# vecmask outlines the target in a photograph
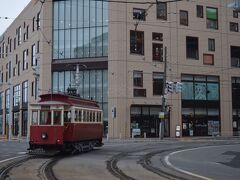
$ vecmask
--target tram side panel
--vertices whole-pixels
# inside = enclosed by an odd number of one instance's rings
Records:
[[[76,142],[90,140],[102,140],[103,128],[102,124],[98,123],[67,123],[69,124],[65,125],[64,137],[64,141],[67,142]]]

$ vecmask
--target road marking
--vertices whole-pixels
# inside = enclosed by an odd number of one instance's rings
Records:
[[[177,152],[173,152],[164,157],[164,160],[167,165],[178,171],[189,175],[194,176],[198,178],[200,178],[206,180],[213,180],[213,179],[203,176],[187,171],[179,168],[175,166],[169,161],[169,157],[175,154],[183,152],[190,151],[198,149],[211,148],[215,148],[221,146],[231,146],[240,145],[238,144],[229,144],[225,145],[211,146],[209,146],[201,147],[188,149],[176,151]]]
[[[0,163],[2,163],[15,159],[27,156],[25,155],[21,155],[23,156],[18,156],[7,159],[3,160],[0,161]]]
[[[16,154],[22,155],[23,154],[27,154],[27,152],[19,152]]]

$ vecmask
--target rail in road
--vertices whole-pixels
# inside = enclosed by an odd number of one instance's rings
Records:
[[[26,155],[15,159],[9,159],[10,162],[4,162],[4,164],[0,169],[0,180],[2,180],[14,178],[18,177],[19,175],[17,172],[16,175],[13,171],[18,168],[24,167],[24,163],[25,165],[27,164],[31,166],[34,166],[32,162],[33,162],[33,159],[36,162],[40,162],[39,164],[37,175],[40,179],[45,180],[55,180],[57,179],[52,169],[54,165],[57,161],[61,159],[61,157],[54,157],[50,158],[34,156],[30,155]],[[31,163],[29,162],[32,161]]]

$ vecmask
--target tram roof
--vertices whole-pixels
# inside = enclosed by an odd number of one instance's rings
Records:
[[[46,94],[40,95],[41,100],[39,100],[37,104],[34,105],[64,105],[75,106],[86,107],[95,108],[99,108],[96,101],[89,100],[74,96],[65,95],[65,94],[54,93],[52,94]]]

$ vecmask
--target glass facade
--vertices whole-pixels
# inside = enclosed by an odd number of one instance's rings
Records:
[[[3,99],[4,93],[2,92],[0,92],[0,135],[4,134],[3,133]]]
[[[83,70],[85,71],[80,71],[80,82],[78,87],[75,84],[75,71],[69,71],[53,72],[53,91],[56,92],[67,92],[68,87],[74,87],[78,88],[78,93],[79,92],[81,97],[87,99],[91,99],[97,101],[100,107],[103,111],[103,118],[105,123],[105,125],[108,119],[108,93],[107,95],[108,89],[108,71],[106,70]]]
[[[81,58],[100,57],[107,56],[108,52],[108,4],[106,1],[84,0],[54,0],[53,3],[53,59],[60,59]]]
[[[232,114],[233,135],[236,136],[240,136],[240,77],[232,77],[232,108],[233,114]]]
[[[182,75],[182,81],[183,85],[182,92],[182,136],[210,136],[216,133],[220,133],[221,128],[220,121],[220,97],[219,93],[220,89],[219,81],[219,77],[215,76],[210,76],[188,75]]]

